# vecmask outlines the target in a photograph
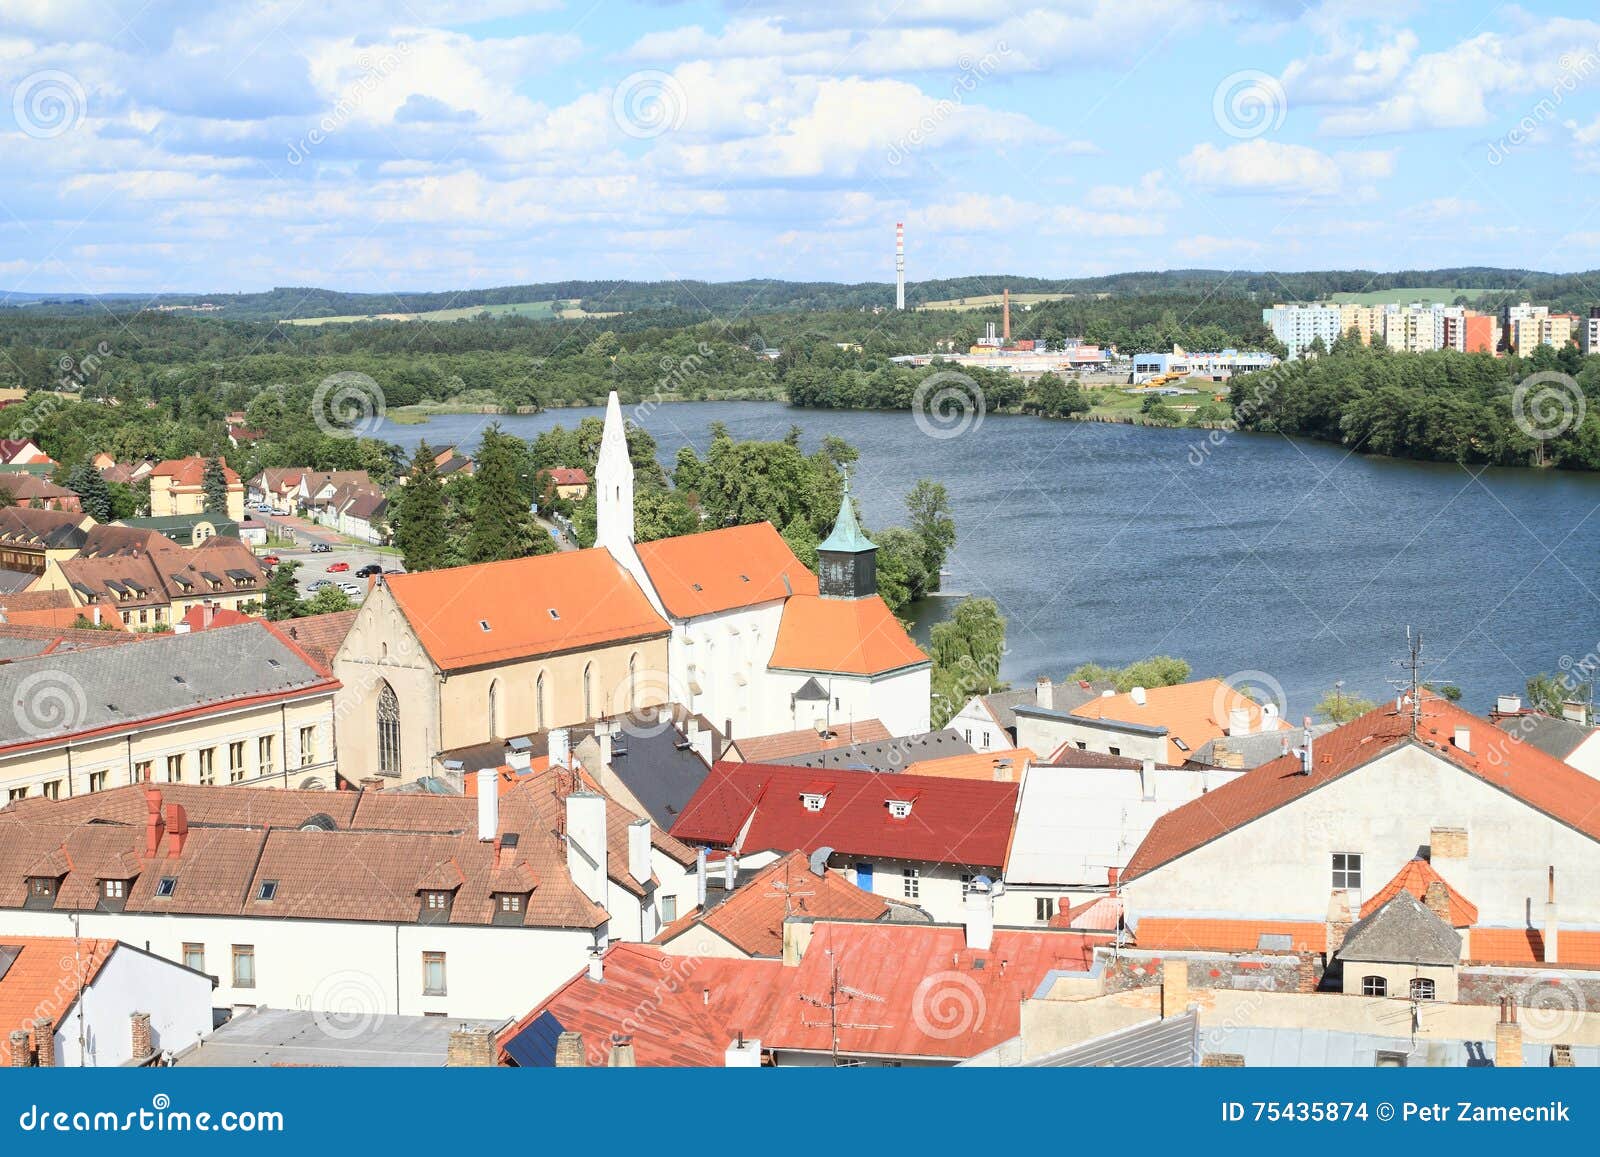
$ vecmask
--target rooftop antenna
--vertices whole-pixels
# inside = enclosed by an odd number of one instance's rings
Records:
[[[776,898],[781,895],[784,900],[786,919],[794,915],[794,898],[802,899],[816,895],[814,891],[797,890],[791,881],[792,859],[785,861],[784,880],[772,884],[772,890],[764,895],[768,898]]]
[[[827,1000],[800,993],[799,998],[802,1003],[828,1011],[827,1021],[811,1021],[802,1014],[802,1021],[808,1027],[829,1028],[831,1037],[831,1053],[834,1066],[838,1067],[840,1046],[839,1034],[842,1029],[874,1030],[893,1027],[889,1025],[840,1021],[839,1013],[853,1000],[882,1004],[886,1001],[882,995],[864,991],[842,983],[839,964],[833,948],[825,950],[829,961],[830,982]]]
[[[1422,669],[1432,661],[1422,659],[1422,635],[1419,629],[1415,631],[1408,625],[1406,633],[1408,648],[1407,658],[1395,661],[1405,673],[1404,678],[1389,681],[1400,691],[1396,705],[1397,713],[1409,713],[1409,732],[1412,737],[1416,737],[1423,713],[1421,703],[1421,692],[1424,686],[1421,676]]]

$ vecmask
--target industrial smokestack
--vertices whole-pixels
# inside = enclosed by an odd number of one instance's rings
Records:
[[[1009,288],[1005,287],[1003,291],[1003,322],[1002,341],[1004,346],[1009,346],[1011,341],[1011,331],[1009,297]]]
[[[896,279],[896,309],[903,311],[905,307],[905,289],[904,230],[903,223],[896,223],[896,252],[895,257]]]

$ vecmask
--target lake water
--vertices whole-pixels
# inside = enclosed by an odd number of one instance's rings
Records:
[[[776,439],[798,424],[808,452],[828,433],[846,438],[862,454],[853,486],[870,528],[904,520],[903,497],[918,478],[933,478],[949,489],[960,538],[948,564],[948,591],[993,596],[1009,619],[1005,676],[1019,686],[1041,672],[1058,678],[1085,659],[1118,664],[1159,652],[1183,656],[1201,676],[1260,672],[1283,687],[1290,718],[1298,719],[1339,678],[1349,692],[1377,699],[1392,694],[1409,624],[1424,633],[1425,678],[1463,687],[1465,706],[1482,713],[1498,692],[1520,691],[1527,676],[1588,655],[1600,645],[1600,476],[1465,468],[1361,457],[1333,446],[1266,435],[1228,434],[1215,446],[1202,433],[990,415],[958,437],[933,439],[907,414],[799,410],[780,403],[686,403],[661,406],[643,418],[668,466],[682,444],[707,447],[709,423],[719,419],[739,438]],[[412,449],[419,440],[471,449],[489,420],[522,437],[601,411],[576,409],[523,417],[440,416],[423,425],[385,424],[374,434]],[[939,597],[913,609],[918,637],[954,603]]]

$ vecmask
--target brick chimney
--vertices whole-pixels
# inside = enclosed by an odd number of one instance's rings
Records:
[[[1494,1061],[1494,1067],[1521,1067],[1523,1063],[1522,1051],[1523,1041],[1522,1031],[1517,1019],[1518,1009],[1515,997],[1502,997],[1500,1003],[1500,1018],[1495,1034],[1496,1051]]]
[[[611,1037],[611,1049],[608,1062],[608,1067],[636,1067],[636,1058],[632,1035],[613,1033]]]
[[[1423,898],[1424,905],[1449,926],[1453,922],[1450,911],[1447,885],[1443,881],[1435,880],[1427,884]]]
[[[140,1064],[152,1055],[150,1016],[149,1012],[133,1012],[130,1017],[132,1060]]]
[[[32,1051],[30,1047],[28,1032],[24,1029],[11,1030],[8,1038],[11,1052],[11,1068],[31,1067],[32,1061]]]
[[[38,1068],[53,1068],[56,1064],[54,1035],[55,1027],[51,1018],[42,1016],[33,1020],[34,1036]]]
[[[153,859],[158,856],[162,839],[165,833],[165,824],[163,816],[162,797],[160,790],[152,786],[147,786],[145,790],[145,798],[147,809],[147,832],[145,858]]]
[[[186,812],[182,805],[174,803],[166,806],[168,849],[168,858],[181,857],[189,829]]]
[[[581,1032],[563,1031],[558,1037],[555,1054],[555,1067],[586,1067],[587,1062],[584,1047],[584,1040]]]
[[[485,1027],[463,1027],[452,1030],[449,1037],[446,1063],[447,1067],[493,1067],[496,1062],[496,1038],[493,1029]]]

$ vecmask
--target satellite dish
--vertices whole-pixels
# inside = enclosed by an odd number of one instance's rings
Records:
[[[833,847],[824,846],[815,850],[809,857],[809,866],[812,873],[819,877],[825,875],[828,861],[834,853]]]

